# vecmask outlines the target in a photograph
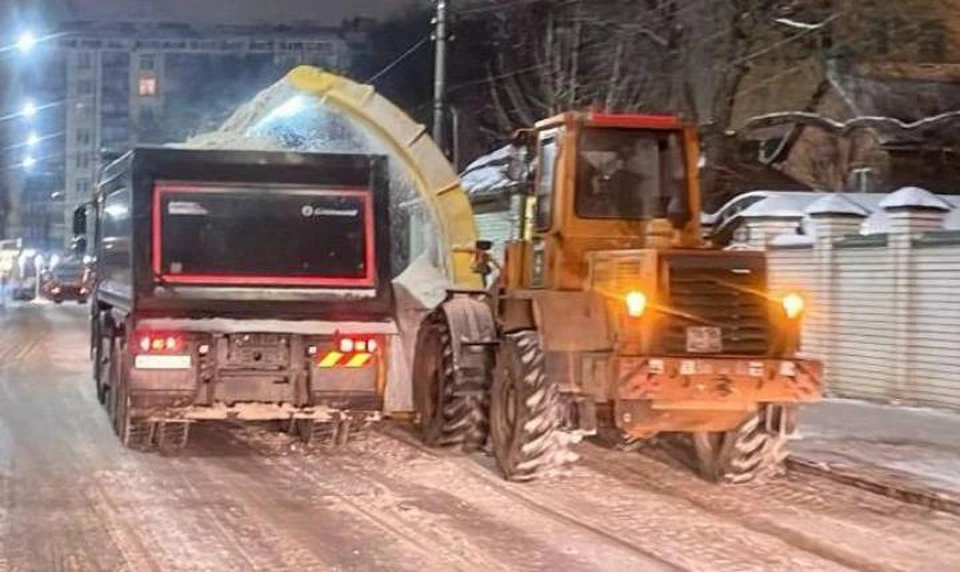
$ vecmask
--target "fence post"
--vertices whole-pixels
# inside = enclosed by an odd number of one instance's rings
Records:
[[[786,234],[795,234],[800,224],[803,214],[793,198],[776,195],[761,200],[744,209],[739,215],[743,220],[748,233],[745,243],[750,247],[764,250],[775,237]]]
[[[824,376],[828,389],[832,382],[833,349],[836,341],[836,313],[835,294],[838,277],[835,248],[836,241],[845,236],[859,234],[863,221],[868,215],[867,211],[841,194],[836,193],[827,195],[811,204],[806,210],[806,215],[811,218],[815,242],[813,254],[816,290],[815,307],[808,317],[808,329],[814,329],[819,332],[820,347],[815,349],[824,364]]]
[[[888,247],[892,258],[894,271],[894,292],[892,307],[897,360],[894,361],[895,382],[893,399],[910,400],[912,395],[910,389],[916,357],[910,346],[915,335],[914,280],[913,240],[926,232],[942,229],[947,213],[952,209],[946,203],[928,191],[915,187],[905,187],[889,195],[879,205],[886,212],[889,223],[888,233],[889,237]]]

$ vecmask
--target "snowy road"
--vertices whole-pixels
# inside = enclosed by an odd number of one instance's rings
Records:
[[[461,457],[423,449],[401,427],[388,427],[339,453],[304,453],[278,435],[220,426],[199,429],[186,453],[173,457],[126,452],[118,445],[93,394],[86,351],[86,308],[38,305],[0,309],[0,570],[231,570],[307,571],[312,570],[705,570],[960,570],[960,519],[802,475],[748,488],[719,488],[700,482],[683,471],[636,453],[617,452],[594,445],[582,446],[583,462],[566,478],[529,486],[500,482],[486,457]]]

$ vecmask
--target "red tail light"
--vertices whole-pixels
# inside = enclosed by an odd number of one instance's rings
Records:
[[[135,349],[137,353],[150,354],[174,354],[184,352],[186,347],[185,340],[181,334],[173,333],[145,332],[141,332],[136,335],[136,344]]]

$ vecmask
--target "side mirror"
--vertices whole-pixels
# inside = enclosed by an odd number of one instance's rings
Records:
[[[81,204],[74,210],[73,215],[72,233],[75,237],[84,236],[86,235],[87,223],[87,204]]]
[[[486,252],[492,250],[493,246],[493,242],[489,240],[477,240],[475,244],[475,248],[480,251]]]

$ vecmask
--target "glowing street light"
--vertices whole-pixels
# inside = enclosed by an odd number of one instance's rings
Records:
[[[26,140],[26,145],[29,147],[34,147],[40,142],[40,138],[35,132],[31,132],[28,136]]]
[[[34,34],[29,31],[25,31],[20,36],[16,45],[19,50],[24,53],[31,51],[36,45],[38,40]]]
[[[36,114],[37,110],[36,104],[32,101],[27,100],[24,104],[22,108],[21,113],[24,117],[32,117]]]
[[[27,170],[31,169],[36,165],[37,161],[34,157],[28,155],[28,156],[23,159],[22,166]]]

